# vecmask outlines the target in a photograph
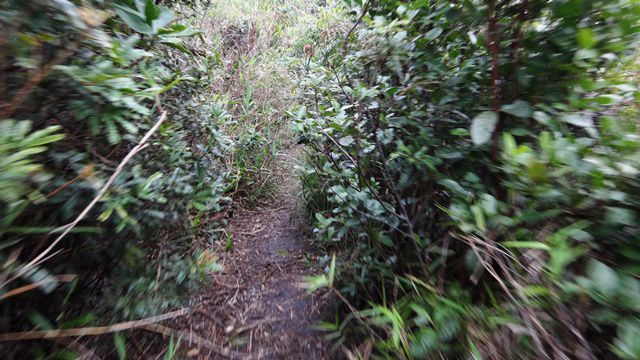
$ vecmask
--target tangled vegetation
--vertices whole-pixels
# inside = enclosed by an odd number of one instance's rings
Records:
[[[318,258],[326,273],[305,279],[310,290],[327,291],[337,304],[336,319],[317,324],[334,344],[334,356],[400,359],[640,359],[640,183],[639,90],[640,0],[111,0],[0,0],[0,245],[0,354],[5,358],[76,358],[87,347],[104,358],[147,358],[152,343],[126,332],[106,331],[100,325],[178,313],[195,300],[187,296],[210,274],[222,269],[219,254],[232,251],[234,238],[222,227],[235,209],[254,205],[279,190],[274,158],[295,141],[307,149],[301,172],[304,200],[323,255]],[[90,328],[108,335],[92,343],[41,338],[39,330]],[[160,356],[181,356],[174,338]],[[7,341],[27,332],[34,342]]]
[[[321,324],[351,358],[459,358],[492,359],[539,358],[567,359],[640,358],[639,203],[639,165],[637,54],[639,35],[640,3],[633,0],[406,1],[392,0],[360,0],[350,2],[355,23],[346,35],[321,44],[306,69],[301,69],[304,105],[295,113],[296,127],[310,148],[303,178],[306,202],[313,216],[317,235],[337,256],[327,264],[328,274],[308,279],[310,288],[328,287],[345,305],[338,322]]]
[[[274,180],[270,165],[287,129],[283,124],[285,110],[289,109],[294,77],[283,63],[303,52],[294,50],[307,27],[298,24],[315,23],[309,9],[319,7],[299,0],[280,5],[280,1],[175,1],[129,0],[93,1],[41,0],[32,1],[10,0],[0,2],[0,26],[4,32],[0,45],[0,264],[0,298],[3,316],[0,327],[4,332],[86,327],[151,316],[189,304],[188,294],[206,274],[221,269],[215,249],[224,247],[221,225],[231,200],[252,203],[272,192]],[[26,348],[17,343],[0,343],[0,352],[5,357],[67,358],[71,351],[64,342],[42,341]],[[115,335],[115,347],[120,358],[141,356],[143,343],[129,342],[120,334]]]
[[[222,159],[230,149],[230,140],[217,129],[215,107],[200,94],[208,90],[209,63],[199,60],[188,70],[178,64],[195,57],[185,41],[201,32],[175,21],[175,12],[152,1],[96,2],[42,1],[4,1],[0,18],[5,35],[1,44],[2,164],[0,187],[2,212],[1,239],[3,329],[53,328],[90,325],[107,312],[114,319],[147,316],[176,306],[185,287],[216,265],[211,255],[200,251],[197,243],[215,229],[215,224],[204,220],[223,209],[228,175]],[[120,161],[132,155],[134,160],[128,165]],[[77,226],[80,214],[89,215]],[[34,355],[45,350],[35,346]],[[169,112],[172,120],[162,122]]]

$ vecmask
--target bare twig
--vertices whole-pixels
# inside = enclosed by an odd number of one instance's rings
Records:
[[[79,223],[100,200],[105,194],[117,177],[123,170],[125,166],[133,156],[148,146],[148,141],[165,119],[167,115],[166,111],[163,111],[157,121],[153,126],[143,137],[139,142],[123,159],[118,166],[115,171],[103,186],[94,198],[75,219],[74,221],[69,224],[61,227],[65,229],[45,250],[27,264],[21,268],[16,275],[2,283],[0,287],[1,288],[5,287],[8,283],[16,279],[32,268],[43,258],[52,251],[57,244]],[[53,231],[60,230],[58,229],[54,229]]]
[[[0,334],[0,341],[17,341],[22,340],[45,339],[70,337],[91,336],[106,334],[136,328],[141,328],[147,325],[185,315],[191,310],[186,308],[175,311],[139,320],[123,322],[108,326],[64,329],[27,331],[23,332],[16,332]]]
[[[33,72],[28,78],[23,85],[6,105],[2,106],[6,108],[0,112],[0,119],[11,117],[20,106],[28,97],[37,85],[41,83],[54,69],[58,65],[62,63],[74,53],[80,46],[85,38],[91,34],[88,30],[79,35],[79,37],[66,48],[58,52],[52,60],[46,64],[38,71]],[[104,12],[90,23],[85,23],[91,28],[98,28],[103,22],[107,20],[109,16]]]
[[[12,290],[0,295],[0,300],[4,299],[21,294],[22,293],[27,292],[39,287],[48,283],[55,282],[68,282],[73,281],[78,276],[74,274],[69,274],[67,275],[58,275],[51,279],[48,279],[32,283]]]
[[[355,30],[362,20],[367,13],[371,4],[372,0],[369,0],[363,7],[360,15],[354,24],[345,37],[343,44],[342,50],[342,54],[343,60],[346,56],[346,54],[348,49],[349,39],[351,35]]]
[[[76,51],[80,43],[77,41],[58,53],[54,59],[53,59],[40,70],[33,73],[13,97],[4,110],[0,114],[0,119],[10,118],[19,107],[28,97],[35,87],[51,73],[54,67],[60,64]]]
[[[238,335],[250,330],[254,329],[256,327],[265,323],[267,323],[279,321],[284,320],[281,318],[277,318],[273,317],[271,318],[265,318],[246,325],[232,330],[232,333]]]
[[[146,324],[140,327],[149,331],[150,331],[162,334],[166,336],[172,336],[180,341],[201,346],[207,348],[220,355],[233,359],[252,359],[259,358],[259,356],[254,356],[253,354],[238,352],[214,343],[211,341],[198,336],[190,332],[174,330],[164,326],[156,324]],[[261,356],[265,356],[265,354],[260,354]]]
[[[488,3],[488,8],[487,43],[488,50],[491,57],[492,67],[492,109],[499,117],[492,135],[492,147],[491,154],[494,161],[498,158],[498,153],[499,137],[501,125],[500,116],[500,105],[501,101],[500,86],[500,76],[499,59],[500,45],[497,33],[498,11],[496,8],[496,0],[490,0]]]

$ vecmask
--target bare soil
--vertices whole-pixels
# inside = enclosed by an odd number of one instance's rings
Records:
[[[328,359],[328,345],[324,343],[323,334],[313,328],[314,323],[322,319],[326,312],[325,299],[309,294],[300,285],[303,276],[319,271],[313,268],[313,257],[306,226],[299,215],[298,196],[300,185],[293,170],[296,159],[295,149],[282,154],[278,160],[280,177],[277,182],[279,189],[270,200],[252,209],[236,208],[225,231],[233,238],[233,248],[225,252],[221,261],[225,268],[222,272],[211,275],[195,302],[199,304],[189,316],[180,320],[179,327],[187,331],[233,352],[224,354],[191,343],[185,351],[190,358],[211,359],[231,357],[265,359]]]

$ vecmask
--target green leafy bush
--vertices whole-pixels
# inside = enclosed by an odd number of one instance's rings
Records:
[[[0,299],[4,315],[1,327],[4,332],[46,327],[91,325],[99,317],[101,325],[111,320],[149,316],[179,305],[190,286],[206,272],[216,270],[215,257],[200,250],[203,242],[216,240],[216,224],[208,216],[221,211],[227,202],[228,168],[224,160],[230,151],[231,142],[220,130],[221,115],[206,93],[211,88],[213,60],[195,57],[189,47],[189,38],[200,33],[191,27],[177,23],[175,12],[152,1],[36,1],[4,1],[0,6],[0,25],[4,31],[0,44],[0,230]],[[125,156],[155,124],[162,109],[169,113],[143,151],[137,153],[85,219],[44,258],[26,268],[78,215],[97,194]],[[0,352],[20,351],[11,344],[1,344]],[[196,65],[184,70],[184,61],[193,61]]]
[[[383,0],[355,5],[357,15],[368,12],[345,40],[335,40],[314,57],[301,80],[307,105],[296,113],[296,128],[310,146],[303,182],[319,237],[343,253],[337,264],[335,288],[355,312],[334,327],[338,343],[367,336],[375,342],[375,354],[388,358],[604,358],[615,356],[626,359],[639,358],[639,305],[638,188],[637,83],[631,75],[637,71],[640,7],[637,1],[408,1]]]

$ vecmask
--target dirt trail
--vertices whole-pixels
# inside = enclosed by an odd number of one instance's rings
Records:
[[[213,274],[201,292],[199,307],[182,327],[218,344],[243,353],[250,353],[252,358],[267,359],[325,359],[327,346],[323,343],[322,334],[313,329],[313,324],[320,319],[325,308],[318,297],[310,296],[299,285],[302,276],[311,274],[310,249],[303,223],[299,220],[297,203],[300,184],[293,170],[296,159],[295,151],[291,150],[279,156],[281,178],[277,182],[280,189],[272,201],[251,210],[237,209],[225,231],[234,239],[233,249],[225,253],[223,260],[224,272]],[[193,345],[190,349],[193,357],[206,359],[223,357]]]

